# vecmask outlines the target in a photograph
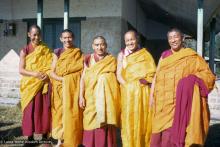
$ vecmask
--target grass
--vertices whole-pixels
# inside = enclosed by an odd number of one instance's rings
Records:
[[[21,109],[17,106],[0,106],[0,145],[1,147],[5,147],[12,146],[12,147],[17,146],[23,146],[23,144],[18,142],[18,143],[13,145],[12,143],[16,143],[15,142],[16,141],[21,141],[26,139],[22,136],[21,127],[21,120],[22,116]],[[209,132],[205,146],[206,147],[220,147],[220,126],[219,122],[215,123],[210,126]],[[1,141],[14,141],[14,142],[9,142],[6,144]],[[38,145],[38,147],[44,147],[44,145]],[[39,137],[40,136],[36,136],[37,140]],[[119,134],[118,137],[116,138],[119,138]],[[117,146],[120,147],[121,145]]]

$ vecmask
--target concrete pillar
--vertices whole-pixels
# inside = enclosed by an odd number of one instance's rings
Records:
[[[214,66],[215,62],[214,64],[215,52],[215,32],[216,24],[216,20],[217,19],[213,18],[210,24],[210,38],[209,53],[209,63],[210,69],[214,72],[215,72],[214,70]]]
[[[197,16],[197,53],[202,56],[203,56],[203,0],[197,0],[198,5]]]
[[[43,0],[37,0],[37,24],[42,30],[43,18]]]
[[[68,29],[69,19],[69,0],[64,0],[64,29]]]

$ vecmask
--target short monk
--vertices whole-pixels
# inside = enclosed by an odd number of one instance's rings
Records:
[[[209,113],[207,100],[208,94],[213,88],[215,78],[208,65],[203,58],[190,48],[185,48],[183,45],[183,35],[179,29],[173,28],[167,34],[169,44],[171,49],[164,51],[159,62],[155,78],[152,85],[151,98],[151,103],[153,110],[152,126],[151,147],[178,147],[203,146],[208,132],[209,124]]]
[[[146,48],[140,48],[139,45],[136,32],[132,30],[129,31],[124,34],[124,39],[126,47],[120,52],[118,56],[117,77],[121,85],[121,134],[123,147],[145,147],[149,146],[150,141],[151,125],[149,106],[150,86],[152,82],[156,69],[154,60],[151,55]]]
[[[30,43],[20,51],[20,56],[19,71],[22,77],[20,84],[21,107],[23,112],[22,127],[23,135],[28,137],[29,140],[33,140],[33,134],[42,134],[45,139],[50,131],[50,100],[49,80],[48,76],[52,59],[52,53],[48,47],[41,41],[41,32],[40,28],[36,25],[32,25],[29,29],[28,36],[30,39]]]
[[[81,144],[82,136],[82,112],[78,105],[80,78],[82,72],[83,66],[83,57],[80,49],[75,47],[73,42],[74,40],[74,33],[70,30],[66,29],[61,32],[60,40],[63,44],[63,48],[59,48],[54,50],[54,54],[53,59],[51,76],[52,78],[52,96],[51,100],[52,120],[52,137],[58,140],[57,146],[72,147],[76,147]]]
[[[94,48],[94,53],[89,55],[85,56],[84,69],[81,80],[80,87],[80,99],[79,104],[82,109],[84,109],[83,116],[83,126],[84,130],[83,135],[83,145],[86,147],[116,147],[116,128],[119,124],[120,96],[119,89],[119,85],[116,78],[116,59],[112,55],[107,52],[107,44],[105,38],[102,36],[98,36],[93,39],[92,47]]]

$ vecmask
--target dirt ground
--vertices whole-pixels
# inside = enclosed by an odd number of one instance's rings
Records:
[[[0,147],[8,147],[23,146],[24,140],[26,139],[22,136],[21,127],[21,119],[22,117],[20,108],[17,106],[0,106]],[[206,142],[205,147],[220,147],[220,123],[213,122],[210,126],[208,137]],[[49,147],[53,145],[48,144],[40,144],[35,146],[40,147]],[[120,138],[118,134],[118,138],[117,142],[119,143],[118,147],[121,147]],[[40,140],[41,138],[41,136],[37,136],[36,134],[35,139]],[[49,143],[49,141],[45,142],[48,143]],[[33,146],[32,144],[31,147]]]

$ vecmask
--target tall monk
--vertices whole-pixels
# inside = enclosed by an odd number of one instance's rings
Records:
[[[152,87],[152,100],[151,100],[153,109],[152,128],[151,147],[178,147],[203,146],[207,135],[209,124],[209,113],[207,99],[208,94],[213,88],[215,78],[208,65],[203,58],[190,48],[185,48],[183,45],[183,35],[180,30],[174,28],[169,31],[167,35],[169,44],[171,49],[163,51]]]
[[[54,50],[54,54],[53,59],[51,76],[53,80],[52,81],[52,98],[51,102],[52,116],[52,137],[58,140],[57,146],[72,147],[76,147],[81,144],[82,134],[82,112],[81,112],[78,104],[80,79],[83,67],[83,57],[80,49],[75,47],[73,43],[74,39],[74,33],[70,30],[66,29],[61,32],[60,40],[63,44],[63,48],[59,48]],[[63,140],[63,143],[60,142]]]
[[[48,47],[43,43],[41,41],[41,32],[40,28],[36,25],[32,25],[29,29],[28,36],[30,39],[30,43],[20,51],[19,71],[22,77],[20,84],[21,107],[23,112],[22,127],[23,135],[28,137],[29,141],[33,139],[33,133],[39,134],[43,134],[45,138],[47,134],[50,130],[50,99],[48,89],[48,74],[52,60],[52,53]]]
[[[84,68],[83,73],[81,78],[80,89],[80,99],[79,104],[82,109],[84,109],[83,116],[83,126],[84,130],[83,135],[83,145],[86,147],[116,147],[116,128],[119,123],[119,104],[120,100],[119,85],[116,78],[116,59],[112,55],[107,52],[107,44],[105,38],[101,36],[98,36],[93,39],[92,49],[93,48],[95,53],[85,56]]]
[[[124,38],[126,47],[120,52],[118,56],[117,77],[121,85],[121,96],[122,94],[121,101],[121,132],[123,147],[142,147],[149,146],[150,134],[151,130],[150,125],[151,127],[150,120],[150,114],[148,105],[149,103],[150,85],[153,79],[156,68],[155,63],[151,55],[146,48],[140,48],[138,44],[137,36],[135,31],[132,30],[125,33]]]

